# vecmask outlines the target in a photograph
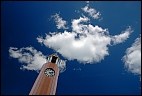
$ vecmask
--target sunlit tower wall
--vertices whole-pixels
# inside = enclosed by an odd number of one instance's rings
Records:
[[[57,54],[51,54],[53,55],[49,55],[47,58],[47,63],[46,63],[43,65],[39,74],[29,94],[30,95],[55,95],[56,91],[57,84],[59,73],[62,69],[62,66],[64,66],[66,62],[65,61],[60,59]]]

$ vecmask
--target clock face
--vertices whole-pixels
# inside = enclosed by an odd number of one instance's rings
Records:
[[[46,76],[51,77],[55,75],[55,71],[51,68],[47,68],[47,70],[46,68],[44,72]]]

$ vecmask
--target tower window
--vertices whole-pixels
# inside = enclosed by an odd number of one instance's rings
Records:
[[[58,57],[52,56],[52,60],[51,61],[52,63],[56,63],[56,61]]]

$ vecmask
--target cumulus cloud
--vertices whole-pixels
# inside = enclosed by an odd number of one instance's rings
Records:
[[[79,33],[83,33],[85,30],[87,26],[88,25],[81,24],[81,22],[85,22],[89,21],[89,18],[88,18],[84,16],[85,17],[81,17],[78,19],[73,19],[72,22],[72,30],[75,32]]]
[[[81,8],[82,10],[90,16],[95,19],[99,19],[101,14],[99,13],[101,12],[97,12],[97,10],[93,8],[89,7],[88,3],[85,7]]]
[[[90,1],[86,1],[87,5]]]
[[[68,27],[66,27],[67,22],[64,20],[63,19],[63,18],[59,16],[60,15],[56,13],[56,14],[52,16],[54,19],[58,30],[59,29],[68,29]]]
[[[32,70],[39,71],[43,65],[44,64],[48,61],[46,61],[46,56],[41,53],[43,52],[38,51],[32,47],[28,47],[17,49],[19,48],[14,47],[10,47],[9,49],[9,53],[12,58],[17,58],[20,63],[23,63],[22,67],[19,69],[25,70],[23,69]],[[63,72],[65,69],[66,65],[65,64],[63,65],[59,65],[60,70],[61,68],[60,72]]]
[[[141,75],[141,36],[138,38],[137,38],[130,48],[129,47],[126,51],[126,53],[122,60],[124,61],[125,65],[125,66],[128,70],[129,71],[135,74],[137,74]]]
[[[118,44],[123,42],[128,38],[129,38],[130,35],[133,31],[130,26],[126,29],[126,30],[121,33],[123,34],[113,36],[112,38],[113,44]]]
[[[38,37],[37,38],[38,42],[45,45],[46,46],[53,49],[58,52],[63,56],[69,60],[73,60],[75,59],[79,61],[79,62],[86,63],[99,62],[104,59],[105,56],[109,55],[108,48],[108,44],[109,46],[111,42],[118,38],[113,38],[113,36],[110,36],[108,30],[106,29],[104,29],[97,25],[94,26],[90,24],[84,24],[84,22],[86,23],[90,20],[86,17],[81,17],[78,19],[73,19],[72,22],[72,30],[71,32],[65,31],[61,33],[62,32],[54,32],[57,34],[46,34],[45,38],[40,36]],[[124,40],[128,39],[122,36],[124,38],[120,40],[122,41],[120,42],[126,41]],[[116,37],[121,37],[121,35],[126,33],[127,31],[124,32]]]
[[[21,68],[21,69],[34,70],[41,70],[39,69],[43,66],[42,65],[46,63],[46,56],[45,56],[39,51],[38,51],[32,47],[28,47],[22,48],[19,49],[14,47],[10,47],[9,52],[11,57],[16,58],[17,58],[20,63],[24,63]]]
[[[73,68],[74,71],[81,71],[83,69],[79,68]]]

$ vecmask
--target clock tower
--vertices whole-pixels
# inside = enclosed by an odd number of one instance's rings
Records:
[[[57,55],[58,54],[51,54],[53,55],[49,55],[47,58],[47,63],[46,63],[43,65],[39,74],[29,94],[30,95],[55,95],[56,91],[57,84],[59,73],[63,68],[64,66],[65,68],[65,61],[61,60]]]

